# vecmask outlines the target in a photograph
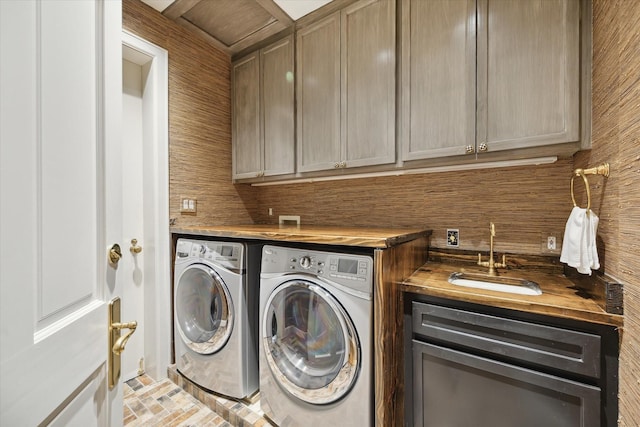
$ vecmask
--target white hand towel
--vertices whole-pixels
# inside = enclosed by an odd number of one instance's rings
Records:
[[[560,261],[565,263],[572,267],[576,268],[579,273],[591,275],[591,271],[600,268],[596,245],[596,237],[599,218],[591,210],[587,210],[579,207],[574,207],[570,215],[566,225],[561,254]]]
[[[597,231],[599,220],[598,216],[592,211],[590,209],[587,213],[587,217],[589,225],[587,236],[587,244],[590,255],[590,263],[589,267],[593,270],[598,270],[600,267],[599,260],[596,243]]]

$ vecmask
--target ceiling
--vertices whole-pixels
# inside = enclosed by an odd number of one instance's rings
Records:
[[[333,0],[141,0],[145,3],[154,8],[179,25],[199,34],[217,46],[233,55],[293,25],[295,21],[328,3]]]

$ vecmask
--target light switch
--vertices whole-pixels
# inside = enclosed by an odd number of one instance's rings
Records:
[[[181,201],[181,207],[180,212],[183,214],[195,214],[197,210],[197,199],[187,198],[182,198]]]

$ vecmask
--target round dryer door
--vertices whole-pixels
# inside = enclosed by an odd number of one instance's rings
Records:
[[[201,264],[195,264],[186,268],[181,275],[176,285],[175,300],[175,313],[177,329],[182,339],[189,348],[195,352],[203,354],[211,354],[216,352],[224,346],[230,337],[233,327],[233,304],[227,287],[221,278],[213,269]]]
[[[289,393],[306,402],[314,404],[327,404],[338,400],[349,392],[357,378],[360,362],[360,348],[354,325],[337,300],[328,292],[319,285],[303,280],[296,280],[282,283],[271,295],[267,302],[262,325],[263,329],[264,348],[266,359],[275,378]]]

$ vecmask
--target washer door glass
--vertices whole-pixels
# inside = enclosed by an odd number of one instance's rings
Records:
[[[342,307],[331,294],[317,284],[303,280],[284,282],[271,295],[267,302],[263,320],[263,334],[265,355],[269,366],[275,377],[288,392],[306,402],[314,404],[327,404],[338,400],[348,393],[357,378],[360,362],[360,348],[354,325]]]
[[[230,337],[233,327],[233,306],[227,286],[214,270],[204,265],[195,264],[186,268],[180,277],[176,286],[175,301],[176,320],[177,328],[183,340],[191,350],[203,354],[211,354],[216,352],[224,346]]]

